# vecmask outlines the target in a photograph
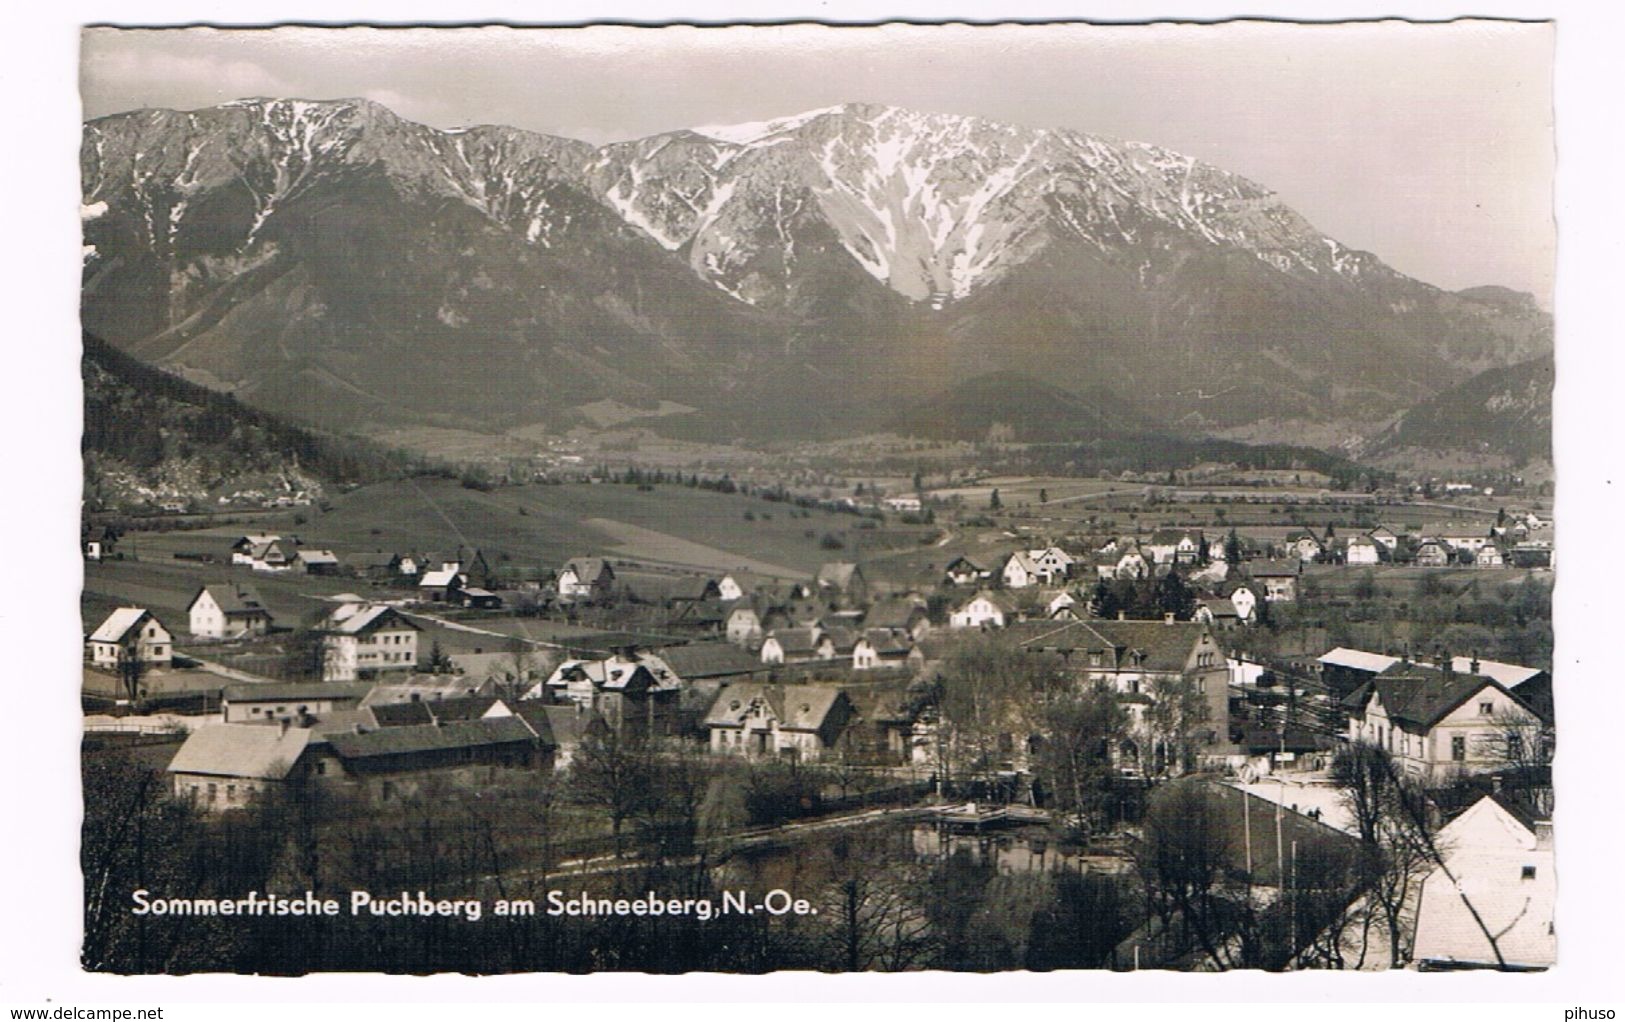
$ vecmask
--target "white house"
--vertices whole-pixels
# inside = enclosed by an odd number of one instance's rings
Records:
[[[146,609],[137,607],[120,607],[112,612],[86,640],[86,659],[96,666],[112,670],[127,662],[137,661],[145,664],[167,666],[172,662],[172,635],[164,625]]]
[[[852,665],[855,670],[870,670],[880,668],[903,668],[908,666],[910,653],[913,647],[912,637],[906,630],[885,628],[866,629],[863,636],[857,640],[853,648]]]
[[[1378,526],[1365,534],[1372,540],[1383,545],[1391,552],[1397,549],[1399,537],[1394,531],[1384,526]]]
[[[1436,670],[1415,665],[1407,672],[1376,677],[1360,686],[1342,702],[1349,714],[1348,737],[1351,742],[1365,742],[1385,749],[1407,773],[1429,783],[1445,783],[1459,774],[1488,772],[1544,757],[1542,730],[1548,724],[1534,708],[1488,675]]]
[[[190,631],[195,636],[218,639],[263,635],[271,626],[272,616],[257,591],[250,585],[226,582],[203,586],[195,595],[188,609]]]
[[[418,665],[418,640],[421,629],[398,611],[388,605],[343,603],[327,619],[324,630],[324,661],[323,678],[327,681],[353,681],[364,671],[414,671]]]
[[[1026,551],[1018,551],[1011,554],[1005,559],[1000,568],[1000,575],[1005,586],[1012,589],[1024,588],[1038,583],[1042,577],[1041,571]]]
[[[1028,558],[1032,564],[1034,573],[1044,584],[1055,584],[1065,580],[1068,576],[1075,559],[1059,547],[1052,545],[1045,548],[1028,551]]]
[[[557,583],[559,596],[577,599],[600,598],[608,595],[613,585],[615,576],[613,570],[605,559],[593,557],[580,557],[569,560],[558,574]]]
[[[1382,545],[1370,536],[1353,536],[1348,539],[1345,548],[1345,563],[1349,565],[1375,565],[1381,562]]]
[[[843,690],[829,686],[737,684],[722,687],[704,721],[713,753],[751,757],[777,757],[814,761],[836,747],[855,711]]]
[[[1251,623],[1256,620],[1256,607],[1257,597],[1250,587],[1244,586],[1238,586],[1230,593],[1230,598],[1239,619],[1244,623]]]
[[[764,639],[761,650],[762,663],[773,664],[795,663],[831,659],[835,656],[834,643],[817,625],[808,627],[776,629],[768,633]]]
[[[1412,956],[1422,969],[1500,968],[1501,964],[1518,969],[1544,969],[1556,963],[1555,909],[1556,883],[1551,821],[1533,818],[1488,794],[1444,826],[1434,838],[1445,862],[1421,881]],[[1493,947],[1485,931],[1494,936]]]
[[[975,596],[950,612],[949,625],[955,629],[995,627],[1004,628],[1015,616],[1014,602],[1007,595],[989,590],[981,590]]]

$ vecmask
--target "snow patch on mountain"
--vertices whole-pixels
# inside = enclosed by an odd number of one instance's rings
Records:
[[[831,106],[764,121],[724,125],[708,125],[690,129],[693,133],[738,146],[747,146],[761,141],[771,136],[791,131],[827,114],[838,113],[843,109],[839,106]]]

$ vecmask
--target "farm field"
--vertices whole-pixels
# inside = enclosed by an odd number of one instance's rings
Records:
[[[453,550],[460,544],[481,549],[495,570],[505,564],[554,568],[572,556],[597,555],[661,561],[680,560],[695,567],[732,569],[759,561],[762,573],[803,577],[841,554],[820,545],[824,533],[853,537],[858,518],[814,509],[805,517],[790,517],[792,508],[755,497],[668,485],[641,490],[634,486],[587,483],[506,487],[484,492],[441,479],[416,479],[365,487],[333,499],[330,512],[306,509],[305,522],[296,524],[292,514],[264,521],[261,528],[297,533],[310,545],[329,547],[340,553],[377,550]],[[917,526],[863,530],[864,546],[903,546],[916,541]]]

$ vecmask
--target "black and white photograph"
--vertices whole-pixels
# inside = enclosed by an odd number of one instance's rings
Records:
[[[1554,626],[1552,30],[1548,23],[1361,24],[89,28],[82,35],[82,968],[121,974],[1146,970],[1541,971],[1556,965]]]
[[[96,14],[54,26],[61,47],[10,78],[49,105],[51,318],[25,317],[14,345],[12,531],[22,571],[1,619],[23,697],[7,770],[40,832],[3,904],[14,1003],[246,1001],[247,1020],[300,1000],[928,998],[1572,1002],[1563,1021],[1608,1018],[1611,331],[1593,312],[1616,202],[1575,48],[1601,43],[1557,11],[311,19]]]

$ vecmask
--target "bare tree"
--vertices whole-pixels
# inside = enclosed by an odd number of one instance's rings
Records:
[[[1413,929],[1410,914],[1416,886],[1429,868],[1422,837],[1405,807],[1421,796],[1398,769],[1390,754],[1375,744],[1357,742],[1340,749],[1331,766],[1331,781],[1341,789],[1343,802],[1352,816],[1360,842],[1359,880],[1371,908],[1360,922],[1358,938],[1350,932],[1354,969],[1362,968],[1367,960],[1371,926],[1379,926],[1386,937],[1387,962],[1392,969],[1408,963]]]
[[[833,880],[820,903],[834,905],[826,935],[836,964],[847,972],[874,970],[897,971],[924,966],[937,947],[925,905],[930,895],[928,867],[898,858],[876,844],[884,838],[872,833],[845,832],[832,844]]]
[[[509,701],[521,699],[537,682],[545,679],[547,672],[545,660],[528,641],[516,636],[507,641],[502,659],[490,668],[486,677],[494,686],[496,695]]]
[[[1514,706],[1495,714],[1492,719],[1492,730],[1478,739],[1476,754],[1494,762],[1503,778],[1505,789],[1523,801],[1538,815],[1549,815],[1553,809],[1550,779],[1547,774],[1555,749],[1555,730],[1540,717]]]
[[[570,782],[575,799],[580,803],[601,808],[610,818],[615,854],[618,859],[625,853],[623,827],[643,806],[649,795],[652,765],[649,742],[622,729],[612,728],[590,734],[581,742],[570,767]]]
[[[1037,753],[1036,774],[1047,791],[1052,807],[1063,813],[1077,832],[1091,833],[1101,824],[1110,785],[1115,773],[1110,752],[1111,744],[1127,733],[1128,717],[1112,691],[1097,687],[1081,692],[1065,690],[1051,693],[1038,710],[1042,736]]]
[[[1149,910],[1160,924],[1162,954],[1166,962],[1195,951],[1212,967],[1221,970],[1260,965],[1252,898],[1248,894],[1246,877],[1235,867],[1236,855],[1219,805],[1198,781],[1183,780],[1159,789],[1148,806],[1134,861],[1145,890]]]
[[[950,729],[943,737],[945,752],[957,775],[975,780],[991,781],[1003,764],[1023,754],[1029,736],[1035,732],[1030,710],[1044,693],[1060,688],[1065,683],[1053,658],[1023,650],[997,637],[988,636],[960,647],[945,661],[937,727]]]
[[[1164,776],[1176,776],[1186,771],[1194,763],[1197,736],[1212,727],[1207,702],[1194,679],[1181,675],[1176,677],[1158,676],[1151,681],[1149,695],[1152,701],[1144,715],[1144,723],[1160,756],[1154,754],[1151,773]]]

